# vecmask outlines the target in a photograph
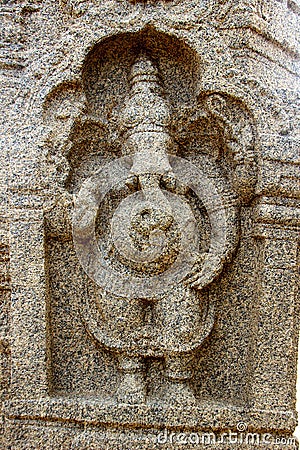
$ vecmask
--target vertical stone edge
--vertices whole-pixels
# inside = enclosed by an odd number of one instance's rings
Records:
[[[253,335],[254,351],[253,349],[254,369],[252,381],[253,409],[260,409],[290,412],[294,413],[296,422],[296,390],[297,368],[297,355],[295,350],[298,339],[299,307],[297,296],[297,276],[300,212],[299,203],[294,199],[280,199],[260,198],[254,210],[255,223],[254,236],[258,241],[259,253],[257,265],[257,299],[254,312],[255,324]],[[294,430],[290,430],[292,434]]]

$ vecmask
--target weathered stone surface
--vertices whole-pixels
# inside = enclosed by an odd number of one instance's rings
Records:
[[[0,6],[1,147],[0,222],[0,447],[6,450],[106,449],[247,448],[298,448],[292,435],[297,422],[295,398],[299,304],[297,294],[297,271],[299,264],[300,183],[299,178],[299,25],[300,5],[298,0],[194,0],[130,0],[7,1]]]

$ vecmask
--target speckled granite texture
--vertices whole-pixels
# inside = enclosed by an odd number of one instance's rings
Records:
[[[294,449],[299,447],[292,435],[298,420],[295,409],[299,300],[297,293],[300,219],[299,122],[300,0],[89,0],[10,0],[0,3],[0,63],[1,135],[0,174],[0,450],[141,450],[206,449]]]

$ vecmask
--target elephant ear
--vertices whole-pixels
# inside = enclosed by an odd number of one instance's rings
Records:
[[[253,197],[257,178],[256,145],[256,136],[254,120],[250,112],[240,100],[220,93],[202,93],[198,98],[198,102],[193,107],[187,108],[174,112],[171,128],[174,139],[179,148],[178,152],[184,157],[191,155],[205,155],[211,162],[216,163],[231,183],[242,204],[248,204]]]
[[[223,95],[219,93],[212,93],[202,97],[201,102],[208,115],[211,117],[211,121],[217,123],[223,134],[223,154],[222,163],[227,172],[235,191],[243,204],[249,203],[253,197],[257,178],[256,143],[256,136],[254,120],[250,112],[241,101],[232,97]]]
[[[81,83],[77,81],[62,82],[49,93],[43,105],[43,117],[44,131],[42,144],[46,149],[45,157],[46,161],[44,177],[49,187],[44,206],[46,232],[51,236],[58,236],[62,239],[71,239],[71,228],[70,219],[73,202],[72,194],[77,191],[86,175],[87,170],[93,170],[115,156],[118,138],[115,132],[99,119],[88,114],[87,101]]]
[[[177,154],[183,157],[194,154],[198,155],[201,154],[207,155],[214,161],[218,160],[222,152],[223,143],[222,136],[222,129],[217,122],[205,108],[204,102],[198,102],[190,107],[185,107],[178,109],[173,112],[171,126],[171,133],[175,142],[178,147]]]
[[[55,190],[64,189],[69,175],[70,167],[67,156],[72,146],[71,138],[70,137],[75,123],[82,114],[85,108],[86,100],[80,82],[76,81],[68,81],[62,83],[49,92],[43,104],[43,116],[44,132],[42,145],[47,149],[46,162],[47,172],[45,175],[49,181],[49,187],[55,186]]]
[[[210,94],[201,99],[204,108],[209,116],[223,128],[225,141],[228,153],[231,153],[234,164],[238,164],[243,161],[255,161],[255,137],[254,124],[250,114],[240,102],[236,101],[228,96],[224,96],[220,94]],[[239,145],[234,145],[235,143]]]
[[[192,160],[196,165],[200,165],[203,172],[202,178],[208,177],[215,187],[215,198],[220,198],[216,209],[217,215],[211,214],[210,219],[211,225],[214,230],[210,248],[206,254],[199,255],[199,260],[185,281],[193,288],[201,289],[209,284],[222,272],[224,265],[230,261],[238,243],[239,237],[239,227],[240,205],[250,203],[254,195],[257,177],[256,148],[256,135],[253,117],[245,105],[238,99],[219,93],[202,93],[193,107],[176,112],[177,116],[173,123],[172,131],[174,138],[178,145],[178,153],[182,156]],[[208,212],[210,209],[210,200],[206,202]],[[210,193],[212,189],[205,191]]]

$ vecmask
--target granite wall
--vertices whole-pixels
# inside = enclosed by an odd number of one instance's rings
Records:
[[[292,436],[298,420],[295,408],[299,305],[297,298],[297,271],[299,264],[300,183],[299,178],[299,28],[300,0],[141,0],[59,0],[10,1],[0,4],[1,147],[0,224],[0,447],[8,450],[209,448],[213,449],[298,448]]]

